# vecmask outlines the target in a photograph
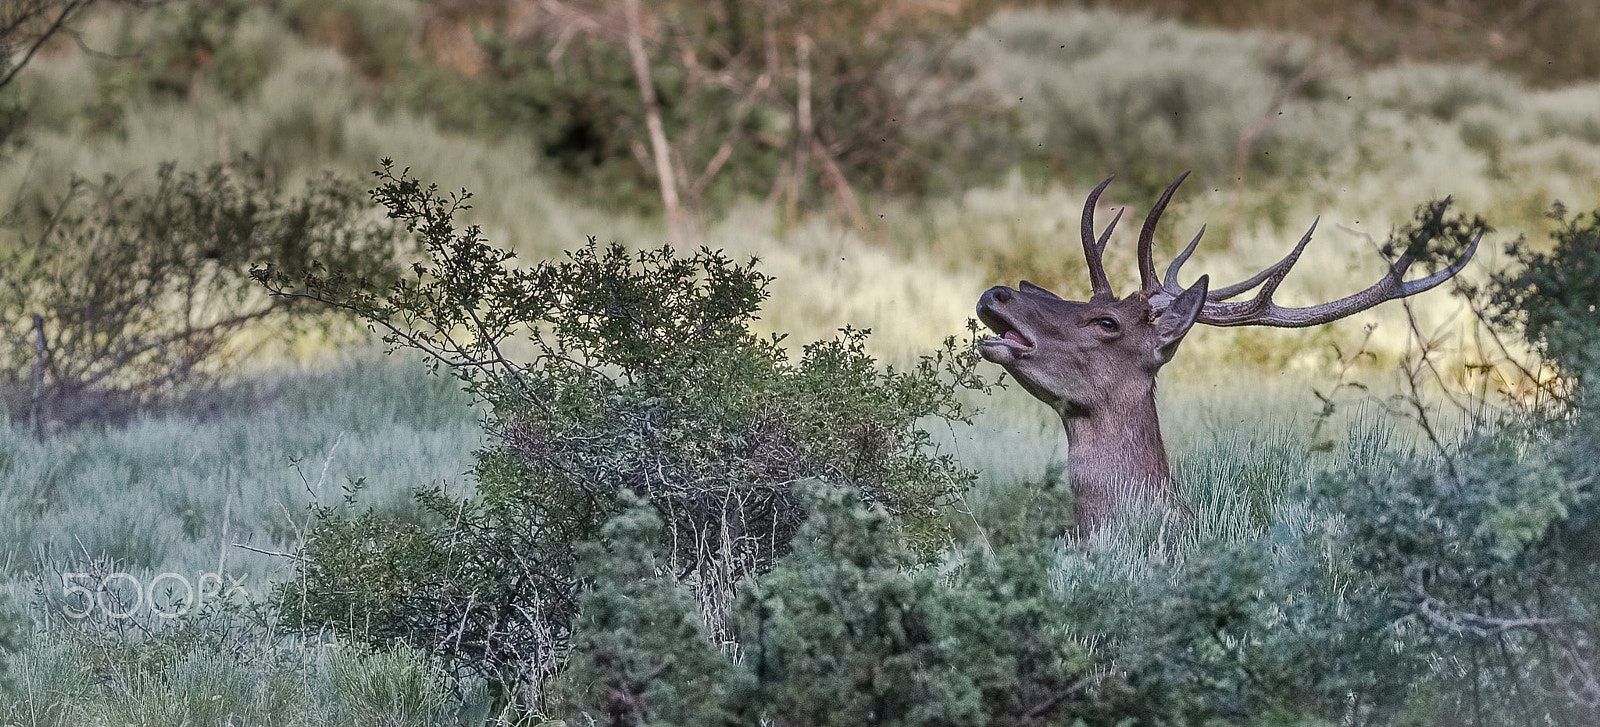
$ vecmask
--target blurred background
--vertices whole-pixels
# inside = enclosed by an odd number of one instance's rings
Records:
[[[1319,215],[1322,221],[1307,259],[1278,296],[1289,305],[1330,300],[1366,286],[1384,270],[1374,247],[1420,203],[1447,195],[1498,228],[1467,277],[1496,266],[1496,248],[1521,234],[1542,235],[1553,200],[1581,208],[1595,199],[1600,171],[1600,6],[1578,0],[1282,2],[1265,1],[1044,3],[944,0],[891,2],[643,2],[630,23],[630,3],[544,0],[218,0],[135,3],[26,0],[44,15],[69,9],[67,23],[0,92],[0,200],[10,212],[6,236],[39,229],[74,176],[150,185],[165,161],[184,171],[253,156],[280,188],[295,189],[329,170],[360,183],[384,156],[425,180],[476,194],[469,220],[527,260],[546,259],[593,236],[634,246],[703,244],[758,256],[777,279],[766,325],[809,341],[847,323],[871,328],[879,352],[901,357],[960,330],[980,290],[1026,277],[1071,297],[1087,290],[1075,229],[1085,192],[1111,173],[1118,177],[1101,204],[1101,225],[1122,205],[1137,220],[1168,181],[1192,169],[1158,236],[1159,253],[1170,258],[1203,223],[1209,232],[1187,273],[1235,280],[1276,260]],[[1333,342],[1355,348],[1364,334],[1361,321],[1298,332],[1205,331],[1176,366],[1315,367]],[[1370,347],[1388,357],[1404,346],[1405,325],[1391,305],[1365,317],[1379,324]],[[1133,280],[1132,224],[1123,224],[1108,256],[1115,282]],[[1425,322],[1443,323],[1456,306],[1442,291],[1416,300]]]

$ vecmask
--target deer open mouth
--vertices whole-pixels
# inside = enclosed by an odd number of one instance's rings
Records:
[[[977,312],[979,319],[997,335],[985,336],[980,345],[984,348],[1003,347],[1019,352],[1032,349],[1036,345],[1030,336],[997,309],[985,302],[978,307]]]

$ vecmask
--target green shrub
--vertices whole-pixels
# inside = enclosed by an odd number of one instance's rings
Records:
[[[769,568],[785,552],[805,516],[794,489],[800,480],[819,478],[851,489],[895,514],[919,553],[929,554],[945,540],[939,507],[972,479],[950,455],[937,452],[919,423],[925,417],[962,418],[965,412],[948,380],[978,388],[974,357],[948,340],[944,349],[907,370],[883,369],[863,350],[867,332],[846,328],[833,340],[811,343],[792,358],[778,337],[760,338],[749,327],[766,295],[767,276],[707,248],[683,258],[667,248],[637,252],[590,243],[561,261],[514,268],[509,254],[487,246],[476,228],[456,229],[452,217],[465,206],[466,195],[443,196],[386,164],[372,196],[419,236],[428,256],[392,286],[380,286],[329,267],[308,272],[263,265],[253,273],[274,295],[310,298],[357,313],[382,330],[391,346],[420,350],[488,405],[492,443],[477,455],[477,494],[465,497],[434,488],[418,495],[431,518],[400,524],[373,512],[351,517],[325,506],[305,546],[302,579],[282,589],[279,600],[306,629],[327,626],[379,643],[398,637],[488,680],[506,701],[547,675],[568,644],[586,574],[578,568],[573,543],[596,539],[626,490],[648,500],[666,524],[667,567],[699,597],[712,632],[722,639],[732,626],[724,617],[736,583]]]
[[[583,544],[578,551],[580,567],[593,584],[582,596],[570,657],[559,678],[566,711],[601,717],[608,724],[633,724],[703,726],[746,724],[735,711],[750,686],[726,655],[717,648],[706,628],[694,595],[673,577],[660,549],[665,529],[654,509],[631,495],[623,495],[628,509],[605,525],[598,541]]]
[[[1446,720],[1475,724],[1585,724],[1600,719],[1600,684],[1592,671],[1600,628],[1595,558],[1600,549],[1600,504],[1593,485],[1600,470],[1593,454],[1600,443],[1595,411],[1584,408],[1554,421],[1532,415],[1491,430],[1471,433],[1443,458],[1399,455],[1381,467],[1327,472],[1320,483],[1332,509],[1346,514],[1348,524],[1342,545],[1352,568],[1363,575],[1367,596],[1351,604],[1352,610],[1397,635],[1391,659],[1412,665],[1422,701]],[[1365,663],[1385,658],[1376,651],[1359,656]]]
[[[1582,377],[1600,363],[1600,348],[1594,333],[1600,330],[1600,255],[1600,210],[1568,216],[1565,208],[1557,203],[1548,215],[1555,222],[1554,244],[1546,251],[1519,239],[1506,250],[1516,266],[1494,273],[1487,289],[1491,322],[1517,332],[1567,376]]]
[[[272,328],[334,323],[323,309],[263,295],[248,277],[248,266],[265,261],[305,275],[314,271],[313,261],[379,280],[390,279],[398,250],[393,228],[367,219],[360,193],[332,176],[315,182],[302,196],[287,196],[251,159],[181,173],[169,164],[157,171],[152,189],[109,178],[97,184],[78,181],[38,226],[19,222],[19,240],[0,254],[0,319],[7,321],[0,368],[0,391],[11,419],[46,424],[120,419],[145,406],[172,401],[210,385]]]
[[[1061,724],[1092,695],[1100,676],[1093,649],[1060,610],[1061,603],[1051,585],[1052,548],[1049,540],[1034,540],[990,554],[976,550],[942,569],[923,565],[899,544],[898,525],[879,508],[867,507],[845,491],[818,491],[805,537],[795,553],[745,591],[738,606],[745,653],[740,665],[753,676],[756,689],[747,724],[759,717],[783,726],[859,724],[912,725]]]
[[[842,489],[817,486],[808,491],[810,516],[794,553],[745,588],[736,605],[740,640],[737,662],[717,652],[704,638],[692,598],[665,577],[650,552],[660,552],[654,513],[637,509],[608,525],[611,543],[589,594],[566,681],[571,700],[565,718],[619,725],[669,724],[888,725],[1059,724],[1095,692],[1089,688],[1101,679],[1089,645],[1062,623],[1050,581],[1050,550],[1035,542],[990,556],[976,553],[943,569],[919,563],[891,515]]]

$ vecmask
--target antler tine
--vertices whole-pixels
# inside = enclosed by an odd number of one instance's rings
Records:
[[[1176,190],[1191,172],[1186,171],[1167,187],[1147,216],[1138,241],[1138,259],[1141,281],[1141,289],[1146,292],[1156,292],[1160,286],[1153,260],[1153,238],[1159,219]]]
[[[1283,259],[1246,280],[1234,285],[1218,289],[1209,293],[1207,297],[1208,301],[1224,301],[1248,292],[1281,271],[1286,275],[1288,268],[1292,268],[1309,242],[1320,220],[1319,215],[1296,246]]]
[[[1417,294],[1433,288],[1452,277],[1461,271],[1473,256],[1484,233],[1480,232],[1472,241],[1460,259],[1451,265],[1431,275],[1413,281],[1401,283],[1398,297],[1405,297]]]
[[[1319,325],[1353,315],[1387,301],[1411,296],[1432,289],[1460,272],[1472,258],[1482,237],[1480,232],[1457,261],[1446,268],[1423,278],[1407,282],[1403,281],[1404,275],[1414,259],[1404,253],[1380,280],[1365,290],[1332,302],[1301,308],[1283,308],[1271,303],[1270,292],[1281,280],[1281,275],[1277,276],[1252,301],[1232,303],[1207,301],[1197,321],[1215,326],[1256,325],[1291,328]]]
[[[1096,254],[1101,256],[1113,232],[1121,217],[1126,210],[1126,206],[1118,209],[1116,214],[1111,222],[1101,235],[1096,246]]]
[[[1272,268],[1272,272],[1266,277],[1255,297],[1250,304],[1259,310],[1272,305],[1271,299],[1277,288],[1287,276],[1311,239],[1317,224],[1321,220],[1319,215],[1313,222],[1307,232],[1285,258]]]
[[[1097,202],[1101,194],[1114,178],[1113,174],[1101,182],[1088,196],[1082,215],[1081,224],[1081,234],[1083,247],[1094,298],[1107,299],[1114,299],[1115,295],[1104,269],[1102,257],[1104,247],[1121,215],[1120,211],[1096,245],[1093,217]]]
[[[1177,274],[1181,267],[1189,258],[1195,250],[1206,230],[1206,226],[1202,225],[1199,231],[1188,246],[1169,264],[1162,285],[1164,289],[1174,294],[1182,291],[1177,281]]]

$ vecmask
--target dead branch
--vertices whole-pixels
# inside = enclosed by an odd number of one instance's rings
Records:
[[[649,58],[644,47],[641,26],[639,0],[624,0],[627,19],[627,43],[633,72],[638,81],[653,158],[666,216],[669,237],[679,241],[683,239],[681,207],[671,157],[671,148],[665,132],[654,88]]]

